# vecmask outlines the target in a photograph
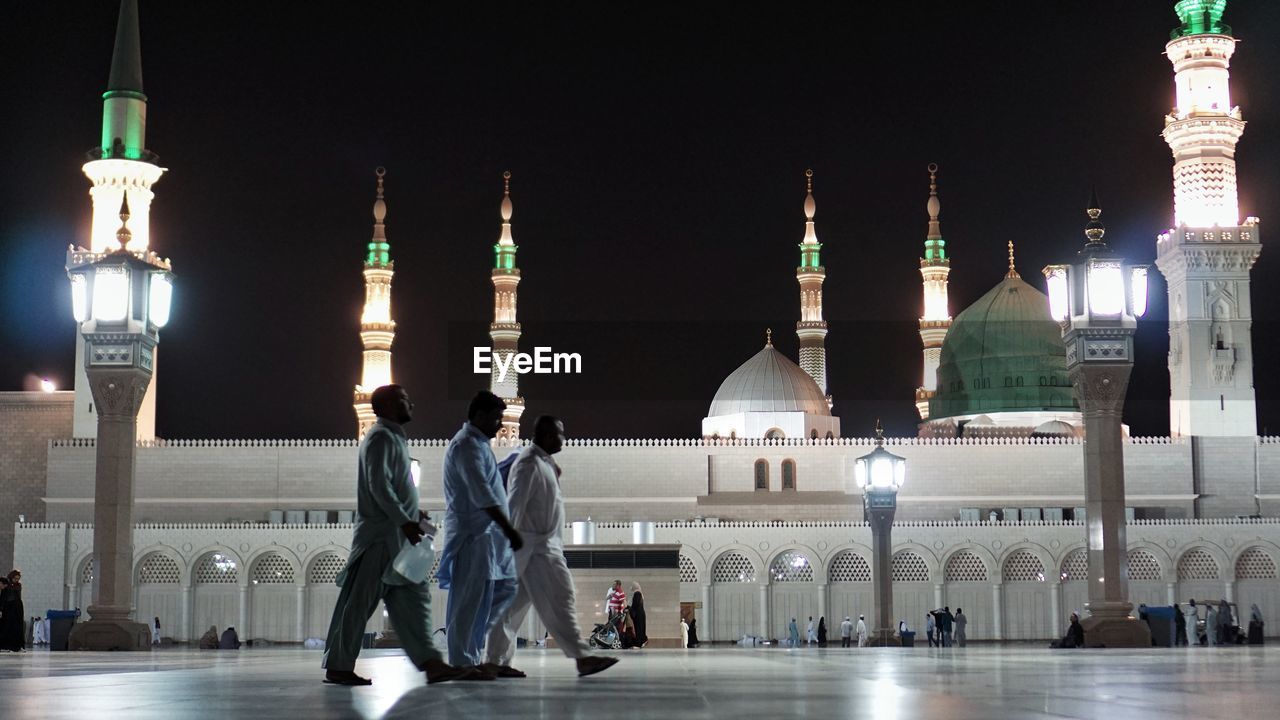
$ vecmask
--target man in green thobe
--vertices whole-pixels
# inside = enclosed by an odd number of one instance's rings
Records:
[[[461,679],[491,679],[486,675],[447,664],[431,641],[430,594],[426,582],[412,584],[392,569],[393,560],[403,547],[420,542],[424,533],[417,489],[413,483],[407,440],[402,425],[411,420],[413,405],[404,389],[397,385],[379,386],[371,395],[371,407],[378,419],[365,436],[359,448],[356,524],[350,557],[336,581],[341,587],[329,629],[322,667],[326,668],[325,683],[344,685],[369,685],[372,681],[353,672],[366,623],[381,600],[410,660],[426,673],[428,684]]]

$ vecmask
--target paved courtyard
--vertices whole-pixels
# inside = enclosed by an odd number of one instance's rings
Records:
[[[1280,647],[1134,651],[1051,651],[1029,646],[988,646],[963,649],[753,650],[730,648],[623,652],[623,663],[598,676],[578,679],[571,663],[555,652],[521,651],[516,664],[530,674],[529,679],[427,686],[397,650],[365,651],[357,670],[374,678],[374,686],[355,689],[322,685],[318,651],[278,648],[221,652],[174,649],[145,654],[49,653],[0,654],[0,716],[7,719],[172,718],[284,718],[300,720],[335,718],[660,718],[667,720],[698,718],[875,718],[879,720],[1049,717],[1131,719],[1184,717],[1233,719],[1268,716],[1280,704]]]

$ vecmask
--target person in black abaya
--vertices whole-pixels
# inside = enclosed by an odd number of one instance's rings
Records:
[[[22,598],[21,572],[15,569],[8,574],[0,588],[0,650],[7,650],[21,653],[25,644],[25,611]]]
[[[699,644],[697,633],[697,618],[691,617],[688,622],[689,627],[688,636],[688,642],[687,647],[692,648],[697,647]]]
[[[827,629],[825,621],[825,616],[820,617],[817,633],[819,647],[826,647],[827,643]]]
[[[634,643],[636,647],[644,647],[648,640],[646,616],[641,587],[638,582],[633,582],[631,587],[633,592],[630,609],[632,621],[635,627],[635,639]]]

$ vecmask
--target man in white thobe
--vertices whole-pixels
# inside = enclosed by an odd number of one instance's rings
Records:
[[[590,675],[608,668],[617,662],[616,658],[589,655],[589,646],[582,638],[576,615],[576,599],[573,581],[563,551],[562,529],[565,522],[564,505],[559,486],[560,469],[551,456],[561,450],[565,441],[563,423],[555,417],[543,415],[536,419],[532,444],[522,450],[511,469],[508,503],[511,522],[524,540],[524,546],[515,552],[515,562],[518,587],[515,598],[506,610],[502,618],[489,632],[484,669],[499,675],[513,673],[510,664],[515,648],[515,637],[532,606],[552,637],[568,658],[576,659],[579,675]]]
[[[856,632],[858,640],[858,647],[861,648],[866,646],[867,640],[867,627],[865,621],[865,616],[861,615],[860,616],[856,626]]]
[[[817,637],[813,618],[811,615],[808,619],[806,634],[806,644],[811,645],[817,642]]]

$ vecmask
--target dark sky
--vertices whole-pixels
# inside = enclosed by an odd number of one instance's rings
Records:
[[[170,170],[155,188],[151,247],[171,258],[178,276],[174,317],[162,334],[159,358],[159,432],[166,437],[348,437],[355,434],[351,392],[360,368],[361,265],[370,232],[375,166],[387,166],[388,229],[394,260],[395,374],[418,401],[412,434],[437,438],[454,431],[470,394],[488,381],[469,372],[472,346],[486,344],[502,170],[512,170],[524,349],[540,344],[584,356],[582,376],[523,376],[530,412],[562,413],[572,436],[692,437],[722,377],[759,349],[769,326],[780,349],[795,357],[804,168],[813,167],[823,253],[830,385],[846,435],[866,435],[879,415],[891,434],[914,434],[913,390],[919,382],[920,255],[926,230],[927,163],[939,162],[943,228],[952,255],[951,306],[955,315],[1003,277],[1006,241],[1015,241],[1023,278],[1042,288],[1039,267],[1068,259],[1081,244],[1089,186],[1096,183],[1113,246],[1136,262],[1154,260],[1154,236],[1172,222],[1171,156],[1159,133],[1173,98],[1173,73],[1161,50],[1176,22],[1172,0],[1113,2],[821,3],[684,7],[526,4],[519,7],[409,3],[141,3],[144,79],[149,101],[148,146]],[[82,154],[98,140],[117,6],[102,0],[93,4],[11,3],[0,58],[7,103],[0,231],[0,389],[20,389],[30,373],[70,385],[74,331],[64,267],[66,244],[87,242],[90,208]],[[1241,42],[1232,65],[1234,98],[1250,123],[1238,152],[1242,214],[1280,218],[1280,4],[1235,0],[1226,14]],[[1126,418],[1136,434],[1168,434],[1164,284],[1156,273],[1148,322],[1143,323]],[[1252,273],[1260,427],[1280,427],[1279,343],[1271,340],[1280,311],[1274,253],[1266,251]]]

